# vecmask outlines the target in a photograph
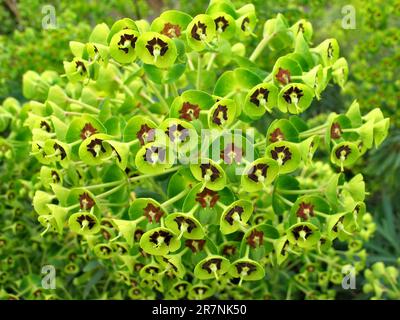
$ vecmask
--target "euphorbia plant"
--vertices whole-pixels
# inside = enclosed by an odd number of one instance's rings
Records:
[[[362,174],[350,178],[345,173],[370,148],[379,146],[386,136],[390,122],[377,107],[363,116],[356,100],[345,114],[330,114],[323,123],[311,127],[301,114],[313,106],[313,101],[323,99],[324,88],[332,82],[342,85],[347,80],[348,69],[335,38],[328,39],[312,47],[312,25],[303,19],[290,27],[281,14],[265,22],[261,38],[253,53],[246,53],[246,43],[256,37],[254,30],[259,25],[253,4],[236,9],[228,0],[211,1],[206,12],[193,17],[178,11],[167,11],[150,23],[126,18],[118,21],[110,28],[104,24],[96,25],[87,43],[70,42],[73,60],[65,62],[65,82],[42,75],[26,75],[25,90],[36,99],[27,104],[28,115],[25,124],[32,132],[32,154],[42,165],[40,181],[35,187],[34,207],[46,232],[63,233],[67,229],[111,269],[116,267],[127,284],[136,283],[128,295],[133,298],[154,298],[158,293],[167,298],[245,298],[244,291],[254,298],[332,298],[335,294],[330,287],[341,283],[341,266],[354,262],[356,270],[364,269],[366,255],[361,245],[374,231],[365,206],[365,187]],[[271,70],[261,70],[257,64],[257,59],[267,59],[268,50],[281,50],[282,54]],[[269,120],[270,124],[255,130],[255,123]]]

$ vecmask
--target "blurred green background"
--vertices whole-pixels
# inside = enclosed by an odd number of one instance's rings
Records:
[[[397,197],[400,192],[400,111],[399,107],[400,93],[400,81],[398,76],[400,69],[399,30],[400,0],[374,0],[370,1],[352,0],[329,1],[325,0],[251,0],[231,0],[237,7],[251,2],[256,6],[259,21],[258,34],[261,34],[263,22],[279,13],[283,14],[291,24],[302,18],[309,19],[314,27],[314,44],[318,44],[323,38],[336,37],[341,47],[342,54],[348,61],[350,70],[348,83],[342,92],[337,86],[331,86],[324,94],[321,101],[309,112],[309,116],[322,117],[333,111],[340,112],[346,109],[355,98],[364,111],[377,107],[381,107],[385,115],[391,117],[391,126],[390,135],[380,149],[370,152],[356,169],[364,174],[370,196],[368,205],[378,224],[378,228],[374,240],[369,245],[371,261],[395,262],[400,253],[400,243],[398,235],[400,231],[400,202]],[[93,26],[101,22],[106,22],[110,27],[114,21],[123,17],[151,20],[167,9],[181,9],[192,15],[204,12],[208,4],[208,0],[139,0],[135,1],[121,0],[98,1],[92,0],[45,1],[37,0],[0,0],[0,104],[8,95],[24,101],[22,94],[22,75],[28,70],[38,71],[51,70],[64,73],[62,61],[71,59],[68,44],[70,40],[85,42]],[[42,11],[45,5],[53,5],[56,15],[56,28],[44,30],[41,22],[47,13]],[[356,29],[343,29],[342,20],[346,13],[342,7],[351,5],[355,10],[356,18]],[[274,64],[276,53],[266,51],[260,61],[267,68]],[[251,45],[256,46],[256,41]]]

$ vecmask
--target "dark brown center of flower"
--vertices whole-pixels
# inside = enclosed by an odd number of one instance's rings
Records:
[[[268,101],[269,91],[269,90],[265,88],[258,88],[260,89],[256,89],[250,97],[250,101],[258,107],[261,105],[259,104],[266,105],[264,104]]]
[[[214,111],[212,116],[212,120],[214,124],[220,125],[225,121],[228,119],[227,110],[227,106],[222,105],[218,105],[218,106]]]
[[[65,159],[66,155],[66,151],[65,150],[62,146],[57,143],[54,143],[53,148],[55,151],[59,150],[60,159],[62,160]]]
[[[140,144],[143,145],[149,142],[154,141],[155,133],[155,129],[154,129],[150,127],[146,124],[142,124],[144,125],[141,125],[140,129],[136,134],[137,139],[139,139]]]
[[[207,261],[208,262],[203,263],[202,268],[203,269],[207,271],[210,274],[215,271],[220,269],[221,267],[222,259],[218,258],[213,258]]]
[[[259,182],[264,181],[267,175],[267,169],[270,167],[266,164],[264,164],[260,163],[251,167],[248,173],[248,178],[255,182]]]
[[[241,25],[241,27],[242,31],[246,31],[247,27],[248,29],[248,23],[249,25],[250,19],[247,17],[245,17],[242,22]]]
[[[223,255],[227,256],[231,256],[235,254],[236,252],[236,247],[232,245],[226,245],[224,246],[222,251]]]
[[[163,257],[163,261],[166,262],[176,273],[178,270],[178,268],[176,267],[174,263],[173,263],[169,260],[167,258]]]
[[[202,177],[205,178],[207,177],[213,182],[220,177],[220,173],[218,169],[214,166],[209,163],[207,164],[201,164],[200,167],[202,173]]]
[[[180,36],[181,34],[181,29],[179,25],[172,24],[168,22],[164,25],[163,31],[162,29],[161,34],[163,34],[169,37],[170,38],[176,38]]]
[[[107,247],[109,246],[104,245],[100,247],[100,252],[104,255],[110,255],[112,251],[111,248]]]
[[[140,229],[136,229],[134,233],[134,239],[137,241],[139,241],[144,233],[144,231]]]
[[[134,266],[135,271],[140,271],[144,266],[144,264],[140,263],[136,263]]]
[[[334,50],[331,42],[330,42],[327,49],[327,55],[330,60],[333,56],[333,52]]]
[[[229,22],[227,21],[225,17],[221,16],[214,20],[215,24],[217,30],[220,30],[220,32],[224,32],[227,27],[229,26]]]
[[[306,220],[311,216],[315,216],[314,209],[314,205],[305,203],[306,202],[301,202],[298,209],[296,213],[297,217],[299,217],[305,220]]]
[[[283,132],[279,129],[281,128],[277,128],[270,134],[270,138],[269,141],[273,143],[274,142],[281,141],[285,139]]]
[[[204,188],[202,192],[196,194],[196,201],[200,203],[201,207],[204,208],[208,207],[213,208],[219,199],[220,198],[218,192],[210,190],[206,188]]]
[[[303,34],[305,30],[303,24],[303,23],[299,23],[298,28],[298,29],[297,33],[302,32]]]
[[[335,151],[335,153],[336,157],[341,160],[344,161],[348,156],[351,152],[351,150],[349,146],[345,145],[341,146]]]
[[[276,78],[280,83],[284,85],[288,84],[291,80],[290,70],[283,69],[279,67],[278,73],[276,74]]]
[[[166,150],[165,148],[152,146],[153,147],[147,148],[146,147],[146,151],[144,155],[143,156],[144,160],[148,162],[149,163],[153,164],[157,162],[162,162],[165,160],[166,156]]]
[[[226,147],[220,154],[221,159],[223,159],[226,164],[231,164],[235,161],[236,163],[240,163],[242,159],[243,153],[242,149],[237,147],[232,143],[230,145],[229,143]]]
[[[191,231],[196,228],[196,224],[195,223],[192,219],[183,217],[184,216],[179,216],[174,219],[174,221],[178,224],[178,228],[181,230],[183,230],[183,228],[186,228],[187,232],[189,233],[193,232]]]
[[[205,244],[205,240],[193,240],[189,239],[185,241],[186,248],[187,247],[191,249],[190,250],[194,253],[198,252],[202,250]]]
[[[291,88],[287,89],[283,95],[284,100],[288,103],[290,104],[294,103],[297,104],[300,98],[304,95],[302,90],[297,87],[289,87]]]
[[[331,138],[334,139],[339,139],[341,136],[342,131],[341,128],[340,124],[336,122],[332,124],[330,132],[331,134]]]
[[[255,272],[257,268],[256,267],[254,264],[247,262],[239,262],[241,263],[237,263],[235,266],[237,270],[240,275],[243,274],[249,275],[254,272]]]
[[[200,114],[200,109],[198,105],[195,105],[188,102],[184,102],[182,107],[180,111],[179,109],[180,117],[182,119],[184,119],[188,121],[193,121],[194,119],[198,119]]]
[[[195,24],[194,25],[191,30],[191,35],[194,39],[199,41],[204,39],[203,38],[206,36],[206,31],[207,27],[206,24],[202,23],[200,21]]]
[[[81,210],[89,210],[95,205],[95,201],[91,198],[87,192],[83,192],[79,197],[80,207]]]
[[[148,41],[146,47],[149,52],[152,56],[161,55],[159,56],[164,56],[165,54],[168,50],[168,44],[159,38],[153,38],[152,40]]]
[[[86,123],[82,129],[80,133],[80,136],[82,140],[84,140],[92,135],[97,133],[98,132],[97,129],[93,127],[91,123]]]
[[[161,240],[162,241],[168,246],[169,245],[172,238],[173,238],[172,234],[166,231],[161,230],[153,233],[150,237],[150,242],[155,243],[153,244],[159,245]]]
[[[151,203],[149,203],[144,209],[144,217],[145,215],[148,219],[150,223],[154,223],[152,222],[158,223],[163,215],[164,214],[160,207],[158,207],[156,206]]]
[[[136,42],[138,38],[135,35],[131,34],[122,34],[118,43],[118,49],[122,51],[126,54],[129,52],[129,48],[130,46],[133,50],[135,48]]]
[[[91,153],[94,156],[92,157],[96,157],[98,156],[100,152],[107,152],[102,143],[104,141],[95,137],[87,146],[87,151]]]
[[[60,182],[60,177],[58,173],[54,170],[52,170],[51,173],[52,179],[54,183],[56,183]]]
[[[148,266],[146,267],[145,268],[145,272],[149,274],[154,275],[158,273],[160,269],[158,267],[154,266]]]
[[[261,231],[253,230],[247,238],[246,240],[247,244],[251,246],[252,248],[256,248],[257,246],[261,246],[263,243],[263,239],[264,233]]]
[[[189,137],[189,130],[181,125],[181,124],[176,125],[176,124],[173,125],[167,128],[167,129],[165,132],[169,137],[172,142],[175,142],[175,140],[178,140],[178,142],[182,142],[186,141]]]
[[[77,72],[78,70],[80,75],[84,75],[85,74],[87,70],[83,62],[81,61],[75,61],[75,65]]]
[[[281,146],[279,147],[275,147],[275,148],[271,150],[271,155],[274,160],[277,160],[280,165],[284,165],[287,161],[291,159],[292,154],[287,146]]]
[[[85,220],[87,222],[87,226],[90,230],[91,229],[95,226],[96,222],[90,215],[82,214],[75,220],[79,223],[82,229],[85,226],[84,223]]]
[[[44,129],[45,131],[49,132],[51,131],[51,127],[50,126],[47,122],[43,120],[43,121],[40,122],[40,128]]]
[[[306,239],[312,234],[312,230],[307,226],[301,225],[303,226],[299,226],[295,227],[292,231],[292,235],[293,234],[296,240],[298,240],[301,236],[301,238]]]
[[[238,215],[236,216],[240,219],[242,214],[244,211],[243,207],[239,206],[235,206],[229,210],[225,217],[225,220],[232,226],[235,219],[234,215]]]

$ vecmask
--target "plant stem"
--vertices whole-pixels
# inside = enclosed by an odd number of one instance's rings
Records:
[[[254,62],[260,54],[264,49],[265,47],[268,43],[275,35],[274,33],[269,36],[265,37],[262,39],[254,50],[249,59],[250,61]]]
[[[200,90],[200,86],[201,66],[202,68],[201,60],[201,56],[202,55],[198,54],[198,58],[197,71],[196,88],[198,90]]]
[[[189,192],[189,189],[186,189],[185,187],[185,189],[173,197],[169,199],[163,203],[162,202],[161,207],[165,208],[166,207],[182,198],[184,196]]]

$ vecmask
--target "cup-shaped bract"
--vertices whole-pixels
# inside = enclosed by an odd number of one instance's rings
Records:
[[[142,61],[146,64],[154,65],[159,68],[166,68],[170,67],[174,64],[178,54],[177,52],[177,48],[173,40],[172,40],[167,36],[154,32],[145,32],[147,33],[141,34],[136,44],[136,50],[139,57]]]

